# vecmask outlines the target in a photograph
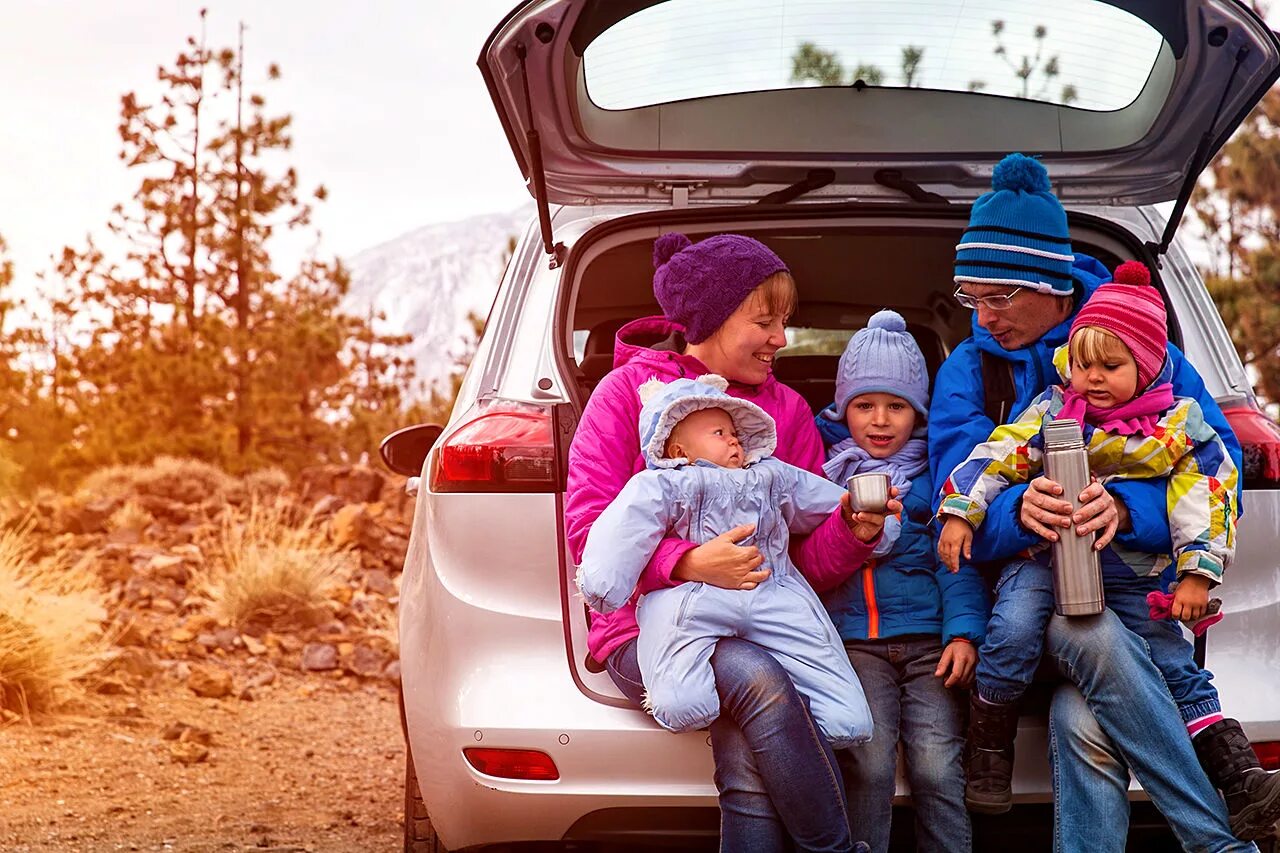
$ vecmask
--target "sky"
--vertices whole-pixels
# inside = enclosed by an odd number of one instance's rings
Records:
[[[201,3],[184,0],[0,0],[5,22],[0,34],[0,230],[23,288],[63,245],[83,245],[87,233],[102,234],[112,206],[131,197],[139,180],[120,163],[117,129],[121,94],[135,90],[143,101],[159,92],[156,67],[171,64],[189,36],[200,33],[199,9],[207,7],[207,45],[234,46],[240,20],[246,24],[246,80],[264,83],[267,63],[279,63],[283,79],[262,87],[270,113],[292,112],[294,145],[290,158],[305,188],[324,183],[330,197],[315,210],[323,251],[350,255],[426,224],[515,208],[529,198],[475,63],[485,38],[517,0],[376,0],[364,5],[342,0],[211,0]]]

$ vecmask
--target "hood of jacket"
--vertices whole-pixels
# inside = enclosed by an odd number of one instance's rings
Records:
[[[664,458],[664,448],[672,432],[681,420],[696,411],[712,408],[722,409],[729,414],[738,433],[745,465],[753,464],[774,453],[777,442],[776,426],[772,417],[756,404],[727,394],[728,381],[718,375],[707,374],[692,380],[681,378],[668,383],[656,378],[646,382],[636,389],[643,403],[639,421],[641,448],[648,468],[672,468],[690,464],[689,458]]]

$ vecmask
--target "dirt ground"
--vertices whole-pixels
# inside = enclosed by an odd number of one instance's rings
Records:
[[[393,851],[401,847],[404,755],[394,686],[386,682],[283,673],[271,684],[254,689],[253,700],[199,698],[177,680],[136,695],[96,696],[82,714],[31,724],[17,722],[0,729],[0,848],[9,853],[135,850],[204,853]]]

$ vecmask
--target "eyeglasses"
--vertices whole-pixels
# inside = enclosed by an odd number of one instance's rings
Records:
[[[963,307],[976,310],[980,307],[984,307],[990,310],[998,312],[1008,310],[1011,306],[1013,299],[1023,290],[1019,287],[1006,295],[979,297],[965,292],[958,286],[952,295]]]

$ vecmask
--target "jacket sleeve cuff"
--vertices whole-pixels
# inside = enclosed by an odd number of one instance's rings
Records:
[[[1178,557],[1176,569],[1176,575],[1179,580],[1187,574],[1201,575],[1206,578],[1214,585],[1221,584],[1223,577],[1223,561],[1216,555],[1204,550],[1185,550]]]
[[[690,541],[676,538],[667,538],[662,540],[642,573],[637,585],[637,593],[644,594],[659,589],[677,586],[682,582],[671,577],[676,565],[683,555],[698,545]]]
[[[867,561],[883,536],[883,530],[870,542],[860,541],[850,530],[838,509],[807,537],[793,544],[791,551],[792,559],[815,591],[822,592],[838,586]]]
[[[1022,526],[1019,518],[1022,498],[1027,488],[1027,484],[1018,484],[1002,491],[988,506],[982,527],[976,530],[973,543],[973,561],[980,562],[1005,560],[1043,542],[1039,537]]]

